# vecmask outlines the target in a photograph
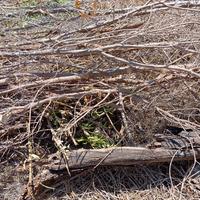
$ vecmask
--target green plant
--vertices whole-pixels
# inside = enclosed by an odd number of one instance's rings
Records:
[[[94,131],[95,127],[95,125],[91,122],[84,122],[81,124],[81,128],[86,131],[90,133],[92,133]]]
[[[92,118],[97,119],[107,114],[112,115],[114,111],[114,109],[110,107],[103,107],[99,109],[97,109],[91,112],[91,114]]]
[[[87,136],[81,137],[78,139],[77,140],[78,143],[82,145],[88,145],[92,147],[93,148],[106,148],[111,146],[111,143],[104,137],[100,134],[94,133],[96,134],[94,134]]]
[[[57,110],[53,110],[55,111],[50,112],[50,120],[53,126],[53,127],[58,128],[60,125],[61,121],[60,116],[59,118],[60,112]]]

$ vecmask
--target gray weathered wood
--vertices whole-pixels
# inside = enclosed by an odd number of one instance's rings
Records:
[[[103,149],[84,149],[74,150],[68,153],[68,165],[69,169],[81,169],[89,167],[94,167],[98,165],[105,166],[126,166],[140,164],[147,164],[163,162],[169,162],[173,159],[174,161],[181,160],[191,160],[195,157],[200,159],[200,142],[199,133],[195,132],[191,133],[184,133],[183,131],[182,135],[176,136],[170,136],[162,137],[161,141],[151,145],[147,147],[115,147]],[[53,162],[50,169],[55,170],[62,170],[66,167],[66,163],[60,158],[59,158]]]
[[[161,134],[156,136],[157,140],[153,143],[147,147],[115,147],[104,149],[84,149],[74,150],[70,152],[66,152],[68,155],[68,167],[72,173],[77,173],[77,171],[90,167],[105,166],[128,166],[140,164],[147,164],[167,162],[182,160],[191,160],[195,157],[200,159],[200,141],[199,132],[183,132],[177,136],[173,135],[165,135]],[[48,169],[44,170],[34,178],[34,191],[36,195],[40,194],[42,190],[46,189],[46,186],[50,186],[56,182],[58,182],[64,178],[68,177],[69,179],[66,169],[66,164],[63,159],[55,154],[53,154],[46,163]],[[23,195],[23,200],[27,192],[27,188],[26,188]]]
[[[83,149],[72,151],[69,157],[68,163],[69,169],[79,169],[98,165],[105,166],[126,166],[140,164],[147,164],[163,162],[169,162],[173,159],[174,161],[181,160],[189,160],[194,159],[194,155],[195,156],[200,159],[200,148],[195,148],[194,150],[190,149],[179,150],[171,149],[167,149],[161,148],[151,149],[143,147],[116,147],[118,148],[113,148],[94,150],[89,150]],[[66,167],[65,163],[61,160],[56,164],[52,164],[50,169],[55,170],[62,170]],[[195,150],[195,155],[193,154]]]

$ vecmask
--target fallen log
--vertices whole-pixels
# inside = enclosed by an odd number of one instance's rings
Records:
[[[69,169],[73,170],[74,169],[81,169],[89,167],[95,167],[100,165],[103,166],[126,166],[142,164],[148,164],[166,162],[182,160],[192,160],[195,158],[200,158],[200,148],[188,149],[167,149],[161,148],[151,149],[143,147],[116,147],[114,148],[102,149],[90,150],[82,149],[71,152],[69,157],[68,164]],[[57,163],[55,162],[49,169],[54,172],[63,170],[66,168],[66,164],[60,160]]]
[[[129,166],[143,164],[152,164],[177,161],[190,160],[195,160],[200,158],[200,138],[199,136],[200,132],[191,132],[183,131],[177,135],[165,135],[161,134],[154,136],[156,137],[155,141],[151,144],[144,147],[114,147],[103,149],[81,149],[65,152],[68,157],[68,162],[66,163],[64,159],[56,154],[51,155],[47,161],[45,161],[45,169],[39,174],[35,177],[34,182],[34,191],[35,197],[40,196],[41,192],[47,188],[57,183],[63,179],[71,179],[67,171],[67,167],[71,171],[71,176],[76,175],[86,169],[94,169],[99,166]],[[27,187],[21,199],[27,199]]]
[[[200,157],[200,141],[199,132],[190,132],[182,131],[178,136],[174,135],[168,135],[166,136],[162,135],[158,135],[155,142],[145,147],[115,147],[103,149],[80,149],[72,151],[68,153],[68,165],[69,169],[81,169],[89,167],[104,166],[126,166],[140,164],[150,164],[155,163],[168,162],[182,160],[192,160]],[[53,160],[54,161],[49,169],[53,171],[62,170],[66,167],[66,163],[59,158]]]

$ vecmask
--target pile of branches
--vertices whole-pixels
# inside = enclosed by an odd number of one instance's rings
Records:
[[[31,155],[42,157],[58,151],[64,154],[66,150],[77,149],[81,147],[89,148],[113,146],[132,146],[145,145],[152,141],[155,134],[163,132],[168,125],[186,129],[198,130],[200,127],[199,86],[200,70],[199,66],[200,42],[200,16],[199,3],[185,1],[178,3],[167,1],[148,1],[142,5],[128,4],[120,5],[112,3],[108,4],[106,8],[100,5],[91,12],[90,7],[75,8],[70,5],[63,6],[44,4],[37,6],[18,6],[2,5],[1,24],[2,24],[0,46],[0,158],[2,162],[31,159]],[[84,139],[94,134],[100,135],[101,142],[99,146]]]
[[[199,62],[200,46],[200,14],[199,3],[194,1],[182,1],[178,3],[171,1],[149,1],[138,4],[131,1],[102,1],[97,4],[89,2],[77,7],[71,4],[61,5],[47,0],[37,5],[33,5],[1,3],[0,24],[2,28],[0,32],[0,164],[8,163],[29,163],[29,185],[26,193],[30,194],[33,177],[33,161],[38,160],[37,168],[47,163],[45,159],[57,152],[61,154],[65,161],[61,166],[77,169],[77,163],[84,168],[95,164],[95,168],[103,163],[105,165],[120,164],[127,159],[119,147],[124,146],[125,155],[137,153],[134,157],[136,162],[142,151],[147,162],[152,152],[151,148],[146,148],[153,142],[156,135],[172,131],[193,131],[199,138],[200,118],[199,94],[200,90],[199,84],[200,74]],[[161,150],[151,157],[155,160],[159,157],[165,161],[163,154],[171,160],[171,153]],[[44,180],[54,181],[55,177],[52,175]],[[102,156],[100,162],[95,160],[98,153]],[[184,137],[191,137],[191,133],[184,133]],[[67,167],[68,156],[71,155],[70,163]],[[56,171],[56,163],[50,170]],[[80,154],[81,161],[75,157]],[[87,152],[81,148],[93,150]],[[131,148],[140,146],[136,150]],[[68,175],[72,172],[68,168]]]

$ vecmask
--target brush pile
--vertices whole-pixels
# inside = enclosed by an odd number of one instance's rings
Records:
[[[91,149],[105,148],[115,146],[145,146],[153,141],[154,135],[164,133],[168,127],[175,127],[185,130],[199,131],[200,127],[200,67],[200,14],[199,3],[186,1],[175,3],[171,1],[149,1],[140,5],[129,1],[110,1],[88,2],[76,8],[70,4],[62,5],[48,1],[35,5],[14,5],[1,3],[0,20],[1,29],[0,34],[0,160],[3,165],[8,162],[15,163],[44,158],[56,152],[60,152],[65,158],[65,152],[82,148]]]

